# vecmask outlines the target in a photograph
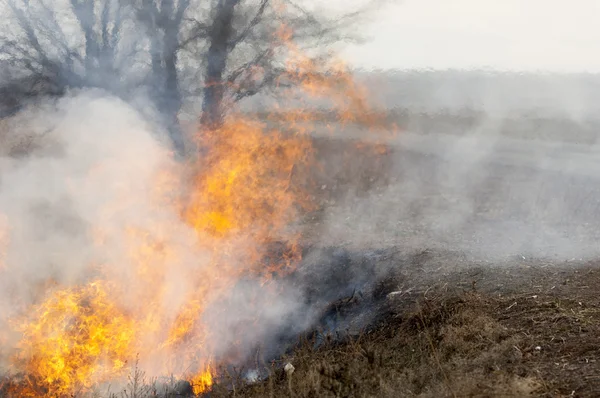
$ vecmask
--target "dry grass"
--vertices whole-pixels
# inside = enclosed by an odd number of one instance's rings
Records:
[[[597,397],[600,390],[600,316],[600,269],[597,263],[570,264],[568,268],[558,263],[549,268],[547,263],[540,261],[537,267],[525,268],[521,266],[459,271],[441,275],[441,283],[416,286],[416,300],[408,295],[396,295],[389,299],[384,313],[366,332],[347,341],[332,341],[314,351],[309,341],[281,361],[279,368],[270,368],[271,376],[267,380],[251,385],[237,384],[235,391],[217,385],[211,397],[261,397],[265,396],[324,397],[569,397]],[[296,369],[290,378],[281,368],[281,364],[292,363]]]
[[[305,344],[283,361],[294,364],[295,370],[291,377],[281,369],[272,371],[272,376],[264,382],[235,388],[235,392],[217,385],[211,396],[221,397],[230,396],[253,397],[278,396],[311,397],[443,397],[486,396],[528,396],[540,389],[541,383],[525,371],[519,346],[522,338],[485,313],[490,303],[480,296],[470,294],[434,302],[428,301],[409,315],[390,312],[383,322],[358,337],[342,343],[334,341],[314,351],[311,344]]]
[[[360,334],[341,339],[328,338],[315,350],[315,333],[301,339],[297,347],[274,363],[266,363],[257,357],[252,366],[261,368],[267,377],[258,382],[249,383],[243,379],[243,369],[223,369],[219,380],[210,393],[210,398],[231,397],[483,397],[596,397],[600,388],[600,298],[595,287],[600,285],[600,269],[597,264],[589,264],[588,268],[558,269],[489,269],[477,273],[481,292],[472,283],[472,271],[445,275],[443,284],[417,286],[415,295],[388,295],[380,317]],[[166,384],[144,378],[144,373],[134,367],[128,384],[123,389],[107,395],[106,391],[95,396],[104,398],[185,396],[186,384],[173,381]],[[486,281],[514,280],[516,275],[521,278],[510,292],[494,290]],[[294,365],[293,374],[283,370],[286,363]]]

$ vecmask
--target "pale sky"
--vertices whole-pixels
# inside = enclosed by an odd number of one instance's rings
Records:
[[[456,68],[488,68],[506,70],[574,72],[588,71],[600,72],[600,0],[403,0],[385,8],[373,18],[373,22],[366,26],[366,32],[373,40],[364,46],[347,48],[342,54],[351,63],[364,68],[433,68],[437,69]]]

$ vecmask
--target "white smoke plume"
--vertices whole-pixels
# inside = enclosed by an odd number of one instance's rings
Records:
[[[331,245],[348,244],[361,247],[381,247],[400,246],[407,249],[439,248],[471,254],[497,263],[509,258],[548,258],[559,260],[598,257],[598,166],[597,101],[589,101],[595,95],[596,75],[579,75],[499,73],[486,73],[475,71],[424,71],[385,73],[375,91],[384,97],[383,103],[400,118],[401,132],[389,142],[391,163],[387,170],[389,184],[359,196],[353,191],[326,213],[322,235]],[[356,136],[365,136],[364,132],[356,132]]]
[[[24,156],[0,156],[0,211],[4,236],[0,260],[0,330],[4,330],[0,361],[7,372],[11,357],[19,352],[20,335],[14,321],[26,318],[34,321],[40,314],[31,312],[31,305],[39,304],[53,287],[69,288],[95,281],[107,281],[123,294],[119,297],[110,297],[124,314],[154,314],[161,323],[172,324],[190,297],[202,290],[203,310],[197,322],[210,333],[191,334],[191,346],[166,350],[181,362],[165,370],[164,350],[155,356],[148,354],[166,340],[164,329],[141,331],[140,367],[151,377],[166,376],[165,371],[181,375],[201,362],[227,355],[229,359],[243,361],[257,344],[276,336],[281,328],[288,327],[297,332],[308,326],[314,315],[305,306],[300,288],[273,282],[266,287],[258,280],[238,278],[249,265],[244,262],[244,252],[253,242],[236,241],[238,253],[228,257],[239,263],[227,265],[238,272],[227,273],[214,267],[214,252],[198,244],[198,236],[192,227],[185,223],[173,202],[180,198],[185,189],[184,168],[163,145],[160,132],[133,108],[122,101],[91,91],[68,96],[56,102],[25,111],[11,122],[2,133],[6,149],[13,141],[22,144],[20,137],[30,135],[35,143]],[[151,245],[155,241],[161,242],[165,250]],[[161,301],[148,303],[148,299],[160,296]],[[147,267],[142,273],[139,268],[141,262]]]

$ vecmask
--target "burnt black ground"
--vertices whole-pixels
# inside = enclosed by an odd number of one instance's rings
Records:
[[[600,231],[598,149],[593,145],[582,145],[575,139],[523,139],[481,134],[457,136],[411,134],[384,148],[330,137],[317,139],[323,167],[317,197],[322,201],[324,210],[311,216],[306,240],[325,246],[313,252],[315,262],[336,271],[311,280],[314,290],[332,303],[324,306],[324,322],[300,345],[264,371],[272,376],[262,383],[237,389],[237,396],[392,396],[478,396],[502,397],[539,396],[600,396],[600,353],[598,337],[600,333],[600,272],[597,244]],[[280,367],[289,361],[297,368],[289,379]],[[332,328],[331,318],[337,318],[339,331]]]
[[[600,347],[598,339],[600,335],[600,269],[595,261],[558,262],[545,259],[517,259],[493,266],[468,259],[463,253],[431,250],[407,253],[395,248],[370,259],[370,266],[394,271],[380,278],[362,298],[363,304],[342,300],[334,310],[346,328],[340,328],[340,333],[317,326],[277,361],[263,363],[265,375],[272,375],[263,382],[247,385],[239,379],[235,396],[297,396],[301,397],[334,396],[356,397],[367,396],[402,397],[407,396],[440,397],[514,397],[529,396],[552,397],[595,397],[600,391]],[[364,302],[370,302],[368,321],[353,330],[348,328],[366,308]],[[290,379],[281,368],[289,361],[296,369]],[[233,396],[217,384],[213,393],[217,396]],[[360,254],[347,253],[352,257],[361,258]]]
[[[290,396],[301,397],[336,396],[442,397],[449,396],[600,396],[600,276],[597,245],[600,235],[599,196],[600,178],[595,147],[558,141],[515,140],[482,134],[470,136],[406,135],[394,143],[373,145],[336,137],[317,138],[315,144],[320,163],[313,195],[322,209],[306,217],[304,264],[289,279],[305,288],[306,303],[322,315],[302,334],[281,330],[281,342],[273,352],[257,355],[252,364],[267,379],[247,386],[244,380],[248,369],[226,368],[210,396]],[[297,369],[291,379],[281,370],[288,361]]]

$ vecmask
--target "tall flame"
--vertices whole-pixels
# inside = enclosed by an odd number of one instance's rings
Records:
[[[90,264],[91,280],[72,286],[47,284],[42,291],[42,300],[11,320],[11,327],[22,335],[12,362],[13,371],[24,376],[23,383],[13,387],[19,396],[64,396],[80,391],[88,391],[95,385],[122,379],[130,372],[131,362],[138,354],[142,365],[162,364],[152,374],[175,374],[191,381],[195,395],[211,389],[215,375],[215,363],[229,358],[215,358],[210,342],[217,338],[204,320],[208,307],[227,296],[241,275],[251,273],[269,280],[273,274],[293,269],[300,257],[297,247],[297,232],[292,226],[302,213],[315,207],[309,194],[301,188],[306,184],[305,168],[313,162],[311,142],[307,132],[307,111],[302,110],[280,113],[269,121],[261,122],[240,114],[232,114],[219,129],[202,133],[202,142],[210,149],[200,163],[187,165],[187,170],[159,170],[153,189],[146,194],[154,210],[141,225],[133,222],[119,233],[118,243],[109,230],[94,226],[93,238],[99,252],[107,253],[105,260]],[[294,46],[290,30],[284,27],[278,33],[276,42],[287,59],[287,71],[281,79],[293,80],[306,94],[326,97],[333,101],[340,120],[371,123],[372,114],[368,109],[362,88],[355,84],[341,63],[324,70]],[[107,220],[139,205],[128,198],[129,187],[123,187],[123,197],[107,203],[102,217]],[[278,263],[264,261],[267,245],[276,241],[287,241],[285,253]],[[9,237],[7,226],[0,220],[0,271],[4,263],[3,249]],[[166,209],[187,225],[188,230],[168,217],[158,216]],[[90,174],[90,185],[104,170],[99,166]],[[117,248],[124,248],[125,257],[109,256]],[[188,188],[183,195],[176,194],[182,185]],[[123,264],[112,264],[117,257]],[[174,236],[186,237],[175,241]]]
[[[56,291],[29,316],[16,326],[23,334],[16,360],[16,365],[23,365],[29,376],[36,378],[31,382],[44,384],[48,393],[59,395],[68,394],[74,386],[81,388],[90,388],[95,383],[119,375],[125,367],[127,359],[135,356],[136,323],[124,313],[110,297],[111,288],[106,282],[98,281],[83,286]]]

